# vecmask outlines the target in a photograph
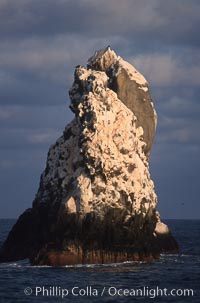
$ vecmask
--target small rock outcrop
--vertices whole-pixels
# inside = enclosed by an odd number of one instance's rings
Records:
[[[77,66],[75,70],[74,82],[69,92],[71,102],[70,107],[75,115],[74,119],[65,129],[61,137],[50,148],[45,169],[41,176],[39,189],[33,202],[33,206],[22,214],[11,231],[0,253],[0,262],[29,258],[33,264],[61,265],[83,263],[105,263],[135,260],[149,260],[157,258],[161,252],[178,252],[178,246],[166,225],[160,221],[160,216],[156,209],[157,203],[157,197],[154,188],[154,184],[150,177],[148,159],[155,133],[157,118],[146,80],[135,68],[118,56],[109,47],[103,50],[97,51],[93,57],[89,59],[87,67]]]

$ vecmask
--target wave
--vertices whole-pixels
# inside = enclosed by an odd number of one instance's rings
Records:
[[[60,268],[68,268],[81,269],[94,268],[98,269],[99,268],[109,267],[114,268],[118,267],[136,265],[145,264],[148,262],[142,261],[126,261],[124,262],[118,263],[100,264],[84,264],[66,265],[58,267]],[[0,264],[0,268],[4,268],[8,267],[13,268],[24,268],[22,267],[29,268],[50,268],[54,266],[42,265],[30,265],[29,260],[27,259],[23,260],[22,260],[15,262],[10,262],[2,263]]]
[[[83,264],[67,265],[56,267],[59,268],[72,269],[76,270],[85,269],[85,270],[90,269],[94,269],[99,270],[108,268],[114,269],[127,268],[138,268],[143,265],[151,263],[144,261],[126,261],[124,262],[119,263],[99,264]],[[47,265],[31,265],[28,259],[24,259],[26,260],[22,260],[15,262],[0,263],[0,269],[3,268],[52,268],[56,268],[55,267]],[[169,261],[176,262],[184,262],[184,259],[194,258],[194,256],[193,255],[185,254],[161,254],[159,259],[155,261],[152,261],[151,264],[155,264],[164,263]]]

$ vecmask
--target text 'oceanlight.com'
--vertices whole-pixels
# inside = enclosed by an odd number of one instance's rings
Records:
[[[157,286],[153,288],[146,286],[139,288],[120,288],[113,286],[104,286],[101,288],[96,288],[92,286],[88,286],[84,287],[75,286],[71,288],[66,288],[59,286],[52,286],[48,287],[42,286],[37,286],[33,287],[26,287],[24,290],[25,295],[30,296],[30,295],[38,297],[57,297],[64,298],[69,296],[78,297],[96,297],[101,296],[101,297],[105,296],[112,297],[146,297],[150,298],[163,297],[187,297],[194,296],[194,292],[193,289],[186,289],[182,288],[176,289],[160,288]]]

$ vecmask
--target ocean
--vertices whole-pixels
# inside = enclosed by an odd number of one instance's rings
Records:
[[[38,302],[85,302],[140,302],[200,302],[200,220],[165,220],[179,243],[181,250],[181,254],[171,255],[161,255],[160,260],[151,263],[137,262],[103,265],[83,265],[60,267],[34,267],[30,265],[28,260],[0,264],[0,303],[27,302],[35,303]],[[12,226],[16,220],[12,219],[0,219],[0,244],[1,246]]]

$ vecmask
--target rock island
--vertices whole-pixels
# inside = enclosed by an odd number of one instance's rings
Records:
[[[47,158],[46,167],[41,176],[39,188],[31,208],[26,210],[19,218],[8,236],[0,253],[0,261],[4,262],[29,258],[31,264],[59,266],[70,264],[91,263],[109,263],[140,260],[149,261],[158,258],[161,253],[178,252],[178,244],[165,224],[161,222],[160,216],[157,210],[157,197],[150,174],[148,161],[156,129],[157,118],[147,81],[132,65],[125,61],[109,47],[96,52],[88,61],[87,67],[76,66],[74,74],[74,82],[69,92],[71,102],[70,107],[74,114],[74,118],[65,128],[60,138],[50,147]]]

